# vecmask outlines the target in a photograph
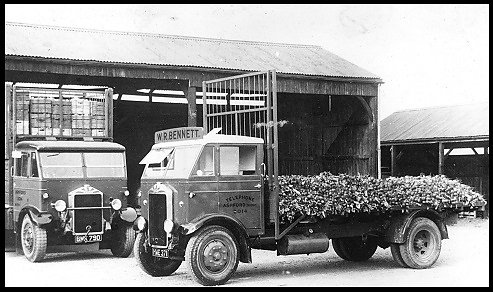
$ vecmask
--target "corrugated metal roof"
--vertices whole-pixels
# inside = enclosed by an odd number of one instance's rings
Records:
[[[438,107],[408,110],[396,112],[381,121],[381,143],[387,143],[395,141],[418,140],[430,140],[434,139],[439,140],[469,138],[483,136],[489,136],[489,103],[480,103],[478,104],[462,105]]]
[[[327,51],[319,46],[216,39],[182,36],[126,32],[105,31],[14,23],[5,22],[5,56],[21,56],[89,61],[157,65],[162,65],[227,69],[246,71],[261,71],[275,69],[281,73],[337,77],[380,78],[372,73]]]

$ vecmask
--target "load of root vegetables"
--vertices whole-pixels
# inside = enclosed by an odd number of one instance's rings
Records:
[[[390,177],[383,179],[379,179],[369,176],[340,174],[334,175],[328,172],[323,172],[317,175],[306,176],[302,175],[282,175],[278,177],[280,187],[279,200],[280,223],[290,223],[301,215],[322,218],[333,216],[346,216],[357,213],[380,214],[400,210],[404,211],[416,208],[432,208],[439,211],[448,209],[455,210],[474,210],[487,204],[482,195],[476,192],[469,186],[462,183],[458,180],[450,179],[443,175],[429,176],[422,175],[418,176]]]

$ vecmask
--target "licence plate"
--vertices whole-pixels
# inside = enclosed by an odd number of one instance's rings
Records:
[[[75,243],[85,243],[98,242],[102,241],[102,235],[100,234],[94,234],[90,235],[86,235],[88,236],[82,235],[76,235],[75,238]]]
[[[152,248],[152,256],[163,258],[168,258],[169,256],[169,250],[160,248]]]

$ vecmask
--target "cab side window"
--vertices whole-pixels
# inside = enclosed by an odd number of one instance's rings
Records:
[[[214,174],[214,147],[212,146],[206,146],[203,151],[197,163],[196,167],[193,172],[193,175],[202,176],[213,176]]]
[[[256,174],[256,146],[221,146],[220,149],[220,175],[251,175]]]
[[[14,175],[16,176],[23,177],[27,177],[28,175],[28,153],[22,153],[21,157],[15,159],[15,171]]]

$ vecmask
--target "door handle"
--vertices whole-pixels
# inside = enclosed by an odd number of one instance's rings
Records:
[[[261,184],[260,183],[256,185],[253,187],[260,189],[261,188]]]

